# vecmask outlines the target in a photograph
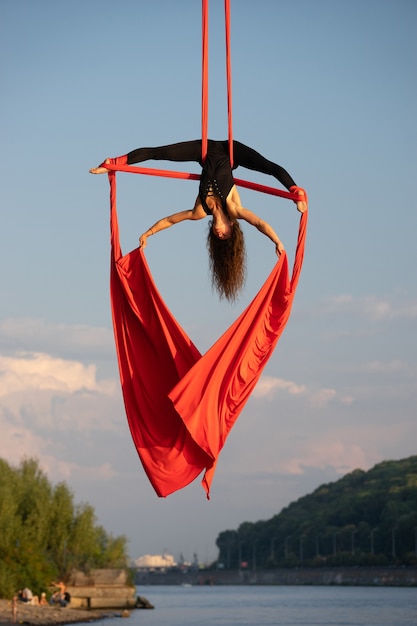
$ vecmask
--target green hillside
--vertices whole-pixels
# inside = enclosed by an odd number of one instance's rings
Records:
[[[240,566],[256,569],[279,567],[349,565],[380,565],[389,564],[404,565],[417,564],[417,455],[403,460],[382,462],[368,471],[356,470],[336,482],[322,485],[312,493],[292,503],[271,519],[254,523],[244,522],[235,530],[227,530],[219,534],[216,543],[219,549],[219,562],[223,567],[234,569]]]

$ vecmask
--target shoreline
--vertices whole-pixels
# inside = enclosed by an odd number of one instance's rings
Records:
[[[126,610],[100,610],[94,609],[90,610],[67,607],[59,607],[30,605],[20,602],[17,607],[17,611],[16,624],[25,624],[29,626],[52,626],[56,624],[70,624],[86,622],[93,622],[98,620],[125,617],[130,617],[130,611]],[[0,626],[8,626],[12,623],[12,600],[0,599]]]
[[[214,570],[181,572],[181,571],[162,572],[138,571],[135,577],[135,584],[139,586],[190,584],[195,585],[309,585],[381,586],[417,587],[417,566],[399,567],[364,567],[356,566],[348,567],[328,566],[330,567],[306,568],[280,568],[254,571],[248,568],[237,570]]]

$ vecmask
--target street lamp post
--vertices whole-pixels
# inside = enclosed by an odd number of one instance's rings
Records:
[[[289,558],[288,557],[288,542],[290,538],[288,535],[285,539],[284,546],[284,551],[285,559]]]
[[[398,527],[394,527],[392,530],[392,557],[395,558],[396,558],[396,539],[395,535],[397,528]]]
[[[274,546],[277,539],[277,537],[273,537],[271,540],[271,556],[270,554],[271,561],[274,561],[275,559],[275,551]]]
[[[238,556],[239,562],[238,566],[240,572],[242,568],[242,547],[243,541],[239,541],[238,546]]]
[[[371,554],[374,555],[374,533],[375,533],[377,529],[375,528],[374,527],[371,531]]]
[[[317,535],[316,536],[316,543],[315,541],[316,547],[316,557],[318,558],[320,554],[320,550],[319,537],[321,536]]]
[[[355,553],[355,536],[356,530],[353,530],[351,533],[351,552],[353,556]]]
[[[299,545],[299,558],[300,562],[303,562],[303,543],[304,535],[302,535],[300,536]]]
[[[337,550],[336,538],[339,533],[333,533],[333,556],[336,556]]]

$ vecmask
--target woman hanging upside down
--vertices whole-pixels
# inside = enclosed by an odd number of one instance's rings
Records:
[[[202,140],[197,140],[150,148],[140,148],[115,159],[108,159],[99,167],[90,169],[91,174],[107,173],[106,163],[131,164],[152,160],[163,160],[179,162],[197,161],[202,168],[199,192],[193,209],[181,211],[161,219],[139,237],[140,246],[145,248],[149,236],[185,220],[198,220],[212,215],[207,241],[213,285],[219,293],[220,298],[224,297],[231,301],[235,300],[244,284],[246,269],[246,257],[243,233],[237,220],[243,219],[271,239],[275,245],[278,256],[284,251],[283,244],[271,226],[252,212],[242,206],[239,194],[234,182],[230,161],[228,141],[218,141],[208,140],[206,160],[202,162]],[[286,170],[240,142],[234,141],[233,146],[234,169],[240,165],[249,169],[273,176],[290,191],[298,194],[301,199],[295,203],[302,214],[307,208],[305,191],[298,187]]]

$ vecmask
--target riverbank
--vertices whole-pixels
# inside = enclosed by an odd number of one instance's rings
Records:
[[[136,585],[177,585],[186,584],[194,586],[199,585],[274,585],[282,586],[287,585],[306,585],[321,586],[334,585],[357,586],[394,586],[417,587],[417,567],[324,567],[320,568],[305,568],[258,570],[254,571],[249,569],[235,570],[177,571],[158,572],[154,571],[137,571],[135,577]]]
[[[16,624],[25,624],[29,626],[47,626],[60,625],[84,622],[91,622],[105,618],[122,617],[127,617],[130,615],[129,611],[91,610],[85,610],[76,608],[64,607],[66,608],[47,606],[32,606],[22,602],[18,603]],[[9,626],[12,622],[12,608],[10,600],[0,599],[0,626],[7,625]]]

